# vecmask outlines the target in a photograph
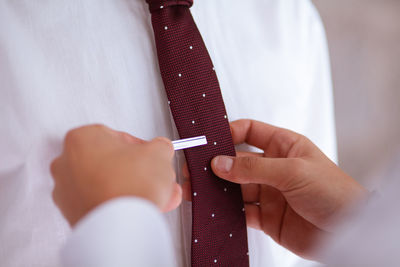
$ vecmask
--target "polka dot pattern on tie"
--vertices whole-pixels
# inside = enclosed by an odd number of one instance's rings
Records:
[[[152,14],[152,22],[156,44],[159,67],[171,110],[180,138],[188,138],[205,135],[210,142],[205,146],[192,148],[184,151],[191,176],[193,221],[192,232],[192,267],[208,266],[212,264],[219,266],[245,267],[249,265],[247,255],[247,231],[245,217],[242,211],[243,203],[240,186],[221,179],[215,176],[211,169],[211,160],[218,155],[236,156],[230,129],[229,123],[215,69],[203,40],[192,17],[189,7],[193,4],[193,0],[147,0]]]

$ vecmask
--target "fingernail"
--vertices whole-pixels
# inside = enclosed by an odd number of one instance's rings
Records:
[[[232,169],[233,164],[233,160],[231,157],[223,156],[217,156],[214,161],[214,165],[217,170],[217,171],[227,173]]]

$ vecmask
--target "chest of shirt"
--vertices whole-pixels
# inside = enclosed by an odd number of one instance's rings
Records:
[[[17,166],[25,167],[18,186],[25,188],[28,196],[36,201],[25,202],[26,196],[18,197],[13,193],[21,210],[31,205],[34,211],[48,207],[49,198],[37,199],[38,192],[45,192],[49,197],[52,186],[48,166],[50,161],[62,147],[62,140],[66,132],[72,128],[91,123],[101,123],[145,139],[157,136],[177,137],[159,72],[149,12],[143,0],[83,1],[22,1],[0,2],[0,122],[0,149],[8,154],[0,162],[0,174]],[[305,125],[315,110],[314,106],[304,108],[310,101],[311,82],[313,78],[310,64],[306,64],[308,49],[302,43],[307,43],[300,33],[303,29],[301,19],[291,13],[295,8],[287,1],[260,1],[243,4],[243,0],[197,0],[191,11],[203,37],[216,69],[225,103],[230,120],[247,117],[285,125]],[[186,204],[168,218],[175,240],[183,240],[176,243],[176,251],[182,254],[179,266],[184,266],[190,254],[190,206]],[[60,242],[41,220],[45,221],[57,212],[53,207],[43,216],[34,214],[13,232],[36,226],[38,235],[25,250],[33,250],[39,239],[51,240],[51,244]],[[176,162],[178,173],[184,159],[178,155]],[[25,251],[26,263],[36,258],[35,252],[30,259]],[[30,239],[30,235],[20,235],[18,240],[25,240]],[[28,215],[15,211],[15,219]],[[64,230],[64,226],[52,225],[56,229]],[[10,219],[9,227],[16,227]],[[3,188],[9,184],[4,179]]]
[[[31,4],[29,14],[14,14],[15,23],[10,30],[15,30],[14,40],[4,40],[3,45],[12,57],[6,72],[0,75],[0,79],[9,86],[1,99],[8,105],[7,116],[17,116],[11,111],[15,108],[19,110],[17,120],[26,121],[25,125],[34,136],[36,130],[41,132],[41,126],[51,125],[62,132],[79,125],[90,123],[103,123],[147,139],[159,135],[171,136],[171,123],[165,94],[159,72],[149,14],[146,5],[140,1],[124,2],[103,2],[95,6],[91,1],[79,4],[73,2],[55,10],[56,4],[49,4],[44,8]],[[303,62],[301,50],[285,39],[288,26],[280,28],[272,12],[282,12],[276,3],[264,12],[257,12],[254,5],[243,6],[234,0],[228,7],[225,0],[215,4],[205,1],[194,5],[193,13],[215,65],[227,109],[231,119],[242,117],[257,117],[267,121],[280,116],[285,119],[276,102],[287,102],[285,106],[295,110],[303,95],[307,95],[308,81],[297,77],[299,69]],[[28,123],[34,118],[34,127]],[[242,16],[246,23],[237,17]],[[263,5],[267,8],[268,0]]]

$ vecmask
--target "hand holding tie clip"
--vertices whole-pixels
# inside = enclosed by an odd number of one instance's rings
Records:
[[[191,148],[199,146],[206,145],[207,143],[207,141],[206,136],[200,136],[191,138],[177,140],[172,142],[175,151],[185,149]]]

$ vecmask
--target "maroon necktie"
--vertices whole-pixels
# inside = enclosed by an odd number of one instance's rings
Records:
[[[157,50],[160,70],[174,120],[181,138],[187,138],[205,135],[209,145],[186,150],[185,154],[191,175],[193,212],[192,237],[192,266],[236,266],[245,267],[249,265],[247,241],[247,233],[244,208],[240,186],[220,179],[213,174],[210,164],[212,158],[218,155],[225,155],[236,156],[226,112],[215,70],[207,50],[189,9],[194,0],[145,0],[149,3]]]

